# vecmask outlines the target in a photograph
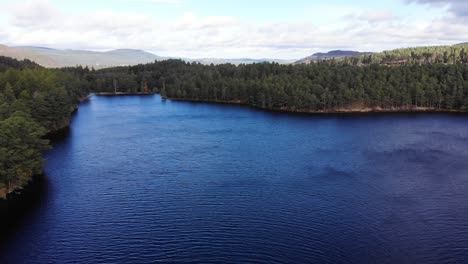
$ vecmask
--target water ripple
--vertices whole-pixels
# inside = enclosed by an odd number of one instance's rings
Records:
[[[37,213],[20,228],[13,240],[0,250],[0,263],[462,263],[468,259],[468,166],[467,117],[442,115],[343,117],[311,117],[262,112],[244,108],[185,103],[160,103],[157,97],[96,97],[81,108],[74,120],[70,136],[55,144],[55,149],[47,153],[50,194]]]

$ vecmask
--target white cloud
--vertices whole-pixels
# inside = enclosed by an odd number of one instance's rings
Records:
[[[407,3],[411,3],[428,4],[439,7],[448,7],[452,15],[460,17],[468,18],[468,1],[466,0],[406,0]]]
[[[44,25],[50,22],[54,19],[57,19],[61,15],[59,10],[48,1],[46,0],[36,0],[32,1],[23,1],[10,7],[11,17],[11,21],[13,26],[23,27],[27,28],[34,27],[39,23]]]
[[[468,32],[462,19],[454,17],[417,22],[402,19],[387,11],[371,10],[353,12],[338,23],[327,26],[318,26],[310,22],[301,20],[282,22],[275,21],[252,24],[238,18],[229,16],[201,16],[195,13],[186,13],[169,20],[143,14],[127,12],[101,11],[71,14],[56,8],[49,0],[35,0],[22,2],[6,10],[10,16],[8,24],[1,27],[0,33],[3,44],[14,45],[36,45],[58,48],[89,49],[100,49],[131,48],[148,50],[164,56],[199,57],[253,57],[300,58],[315,52],[333,49],[352,49],[364,51],[375,51],[405,46],[447,44],[468,40]],[[161,2],[151,0],[124,0],[128,1],[146,1]]]
[[[369,10],[367,11],[361,11],[356,13],[352,13],[344,17],[347,20],[359,20],[364,21],[370,23],[377,23],[390,21],[396,19],[395,15],[391,12],[386,10]]]

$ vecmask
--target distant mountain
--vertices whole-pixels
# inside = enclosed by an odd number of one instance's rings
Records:
[[[26,59],[32,60],[42,66],[51,68],[60,67],[71,67],[80,65],[83,66],[93,67],[97,69],[110,67],[143,64],[172,58],[176,57],[162,57],[145,51],[132,49],[120,49],[103,52],[80,50],[70,50],[72,49],[63,50],[41,47],[26,46],[20,47],[11,47],[0,45],[0,56],[5,56],[21,60]],[[210,58],[193,59],[185,58],[179,58],[188,62],[198,62],[204,64],[222,64],[226,63],[237,64],[247,64],[267,62],[276,62],[282,64],[292,63],[293,61],[274,59],[254,59],[246,58],[232,59]]]
[[[28,59],[37,63],[40,65],[47,67],[59,67],[59,65],[52,59],[39,53],[29,50],[16,48],[14,47],[9,47],[4,45],[0,45],[0,56],[10,57],[15,59],[20,60]]]
[[[36,62],[41,65],[47,67],[70,67],[79,65],[97,68],[101,68],[117,66],[135,65],[137,64],[153,62],[156,60],[162,60],[166,58],[155,55],[151,53],[139,50],[125,49],[121,49],[104,52],[89,51],[81,50],[63,50],[40,47],[11,47],[0,45],[0,56],[4,56],[22,60],[23,59],[29,59]]]
[[[358,56],[362,55],[373,54],[370,52],[362,52],[354,51],[338,50],[334,50],[326,53],[316,53],[312,55],[295,62],[296,64],[307,63],[311,63],[311,62],[323,60],[335,58],[341,58]]]
[[[136,65],[137,64],[153,62],[156,60],[161,60],[165,58],[140,50],[121,49],[104,52],[89,51],[81,50],[62,50],[39,47],[17,47],[15,48],[26,53],[35,54],[48,58],[55,63],[52,65],[43,65],[47,67],[66,67],[79,65],[92,67],[96,68],[100,68],[116,66]],[[37,63],[41,64],[43,63],[39,62]]]

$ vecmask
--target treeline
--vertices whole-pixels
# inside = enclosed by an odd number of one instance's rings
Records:
[[[9,69],[1,68],[0,75],[0,197],[4,197],[9,193],[19,188],[29,181],[34,174],[41,173],[43,164],[42,152],[48,148],[48,141],[43,138],[47,133],[56,131],[67,126],[70,121],[71,113],[79,98],[87,94],[83,80],[75,73],[45,69],[29,61],[18,61],[0,57],[0,65],[7,65]]]
[[[344,59],[347,64],[355,65],[370,64],[398,65],[411,64],[468,64],[468,44],[458,44],[460,45],[446,46],[437,46],[419,47],[398,49],[365,55],[354,57]]]
[[[147,86],[169,98],[189,100],[231,102],[247,104],[260,108],[310,112],[315,111],[348,111],[366,108],[385,110],[408,110],[423,109],[468,111],[468,64],[455,64],[451,65],[435,64],[409,65],[394,67],[373,64],[369,66],[357,67],[341,62],[330,61],[305,65],[280,65],[276,63],[267,63],[235,66],[230,64],[216,65],[203,65],[195,63],[188,63],[178,60],[170,60],[149,64],[100,70],[87,74],[87,79],[96,91],[117,92],[143,91],[142,87]]]

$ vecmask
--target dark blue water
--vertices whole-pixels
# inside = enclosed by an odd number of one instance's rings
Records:
[[[438,114],[412,115],[310,116],[264,112],[242,107],[181,102],[161,102],[158,96],[145,97],[95,97],[83,104],[74,119],[70,134],[55,144],[55,148],[47,154],[47,192],[39,206],[21,225],[7,245],[0,249],[0,263],[468,263],[468,117]]]

